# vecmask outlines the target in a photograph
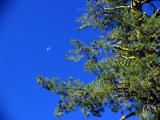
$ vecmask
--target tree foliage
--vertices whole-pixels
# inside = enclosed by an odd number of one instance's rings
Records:
[[[160,0],[88,0],[87,3],[86,12],[78,20],[81,24],[79,31],[92,26],[93,29],[98,29],[102,32],[104,36],[101,36],[99,40],[93,41],[89,46],[78,40],[72,40],[71,43],[75,46],[75,50],[71,50],[71,55],[65,58],[77,62],[84,58],[88,58],[84,64],[84,70],[97,76],[94,82],[87,84],[73,78],[69,78],[68,82],[62,82],[56,78],[50,79],[40,76],[37,79],[40,85],[56,94],[60,94],[61,98],[55,112],[57,116],[61,116],[65,113],[81,108],[81,110],[87,118],[91,114],[95,116],[100,117],[106,106],[107,106],[114,112],[130,113],[120,119],[124,120],[132,116],[139,116],[143,120],[160,120],[160,10],[156,6]],[[145,12],[143,9],[144,5],[148,5],[152,7],[152,10]],[[113,53],[110,56],[109,53]]]

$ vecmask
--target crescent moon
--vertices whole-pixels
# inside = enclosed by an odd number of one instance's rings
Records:
[[[47,47],[46,49],[47,53],[50,49],[51,51],[51,47]]]

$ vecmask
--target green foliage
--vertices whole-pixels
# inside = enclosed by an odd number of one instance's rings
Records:
[[[129,112],[130,114],[122,117],[121,120],[126,119],[134,115],[138,116],[142,119],[149,120],[160,120],[160,10],[155,10],[151,16],[147,15],[142,9],[144,4],[151,4],[152,0],[131,1],[129,0],[88,0],[87,5],[86,13],[77,20],[82,24],[79,28],[80,31],[88,27],[91,27],[95,29],[99,29],[104,35],[98,40],[94,41],[89,45],[87,45],[78,40],[71,40],[71,42],[75,47],[75,49],[70,51],[71,55],[66,56],[67,59],[77,62],[86,57],[86,61],[84,64],[84,70],[96,75],[95,80],[89,84],[85,84],[79,80],[69,78],[68,82],[61,82],[57,78],[49,79],[39,76],[37,80],[40,85],[56,94],[60,94],[61,98],[55,112],[57,116],[61,116],[65,113],[81,108],[81,110],[87,118],[91,114],[95,116],[100,117],[106,105],[114,112]],[[108,54],[112,52],[112,56]]]

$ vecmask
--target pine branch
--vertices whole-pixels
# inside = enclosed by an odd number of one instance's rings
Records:
[[[142,1],[141,2],[142,5],[146,3],[149,3],[155,0],[144,0]]]
[[[125,51],[134,52],[134,51],[127,48],[122,47],[118,46],[114,46],[115,49]]]
[[[128,6],[116,6],[118,7],[110,8],[104,8],[104,10],[109,10],[122,9],[130,9],[132,7]]]
[[[160,17],[160,8],[155,12],[154,17]]]
[[[122,116],[120,120],[126,120],[126,119],[136,115],[136,112],[132,112],[126,115],[127,116]]]

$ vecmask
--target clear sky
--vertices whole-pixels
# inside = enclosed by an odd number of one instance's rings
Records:
[[[66,80],[69,76],[73,76],[74,78],[81,79],[85,82],[90,82],[88,81],[94,80],[94,76],[93,76],[88,73],[83,72],[83,64],[75,63],[71,61],[65,61],[64,56],[68,54],[69,49],[73,47],[70,44],[70,38],[77,38],[87,43],[91,42],[93,40],[98,38],[97,31],[90,30],[86,30],[82,32],[77,32],[76,28],[78,24],[74,20],[83,13],[81,10],[85,5],[85,0],[17,0],[8,0],[5,5],[5,7],[1,9],[0,16],[0,77],[0,81],[1,85],[0,90],[0,120],[75,120],[85,120],[85,118],[81,112],[73,112],[66,114],[61,118],[57,118],[53,115],[56,105],[58,101],[58,97],[50,92],[43,89],[38,85],[35,78],[39,75],[48,76],[46,77],[59,76],[62,80]],[[89,120],[117,120],[122,115],[118,114],[112,113],[107,109],[102,118],[98,118],[90,117]],[[1,113],[5,118],[1,119]],[[0,2],[4,0],[0,0]]]

